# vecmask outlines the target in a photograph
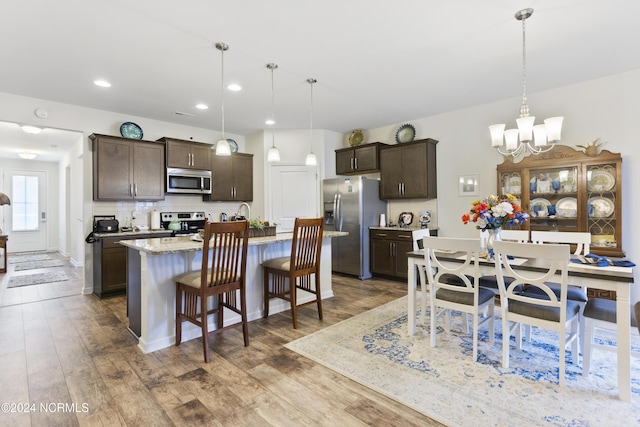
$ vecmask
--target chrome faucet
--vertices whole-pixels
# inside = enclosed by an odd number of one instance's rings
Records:
[[[247,213],[246,217],[245,217],[247,221],[250,221],[251,217],[251,209],[248,203],[244,202],[243,201],[240,205],[236,214],[236,218],[239,217],[243,207],[246,207],[246,213]]]

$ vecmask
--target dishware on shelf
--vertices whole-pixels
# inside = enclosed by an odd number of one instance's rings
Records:
[[[588,187],[589,191],[608,191],[612,190],[615,185],[615,179],[614,175],[607,171],[603,170],[594,170],[590,172],[591,178],[588,182]]]
[[[559,193],[558,192],[560,188],[560,182],[556,180],[554,182],[553,180],[551,184],[555,193]]]
[[[611,216],[615,210],[615,206],[613,202],[609,199],[604,197],[593,197],[588,200],[588,205],[591,205],[593,208],[593,215],[589,215],[592,217],[599,218],[603,218]]]

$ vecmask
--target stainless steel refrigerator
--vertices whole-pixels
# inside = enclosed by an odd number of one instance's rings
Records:
[[[379,181],[359,176],[329,179],[323,180],[323,203],[325,230],[346,231],[349,235],[332,239],[332,271],[356,276],[362,279],[366,279],[372,277],[370,269],[369,227],[379,225],[380,214],[386,214],[387,208],[387,202],[379,199]]]

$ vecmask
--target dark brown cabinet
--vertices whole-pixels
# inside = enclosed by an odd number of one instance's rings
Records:
[[[379,147],[385,144],[377,142],[360,146],[341,149],[335,151],[336,161],[336,175],[350,175],[370,173],[379,171]]]
[[[99,237],[97,242],[93,246],[94,250],[93,261],[93,284],[94,294],[100,298],[126,293],[126,280],[127,282],[126,264],[127,252],[125,247],[119,244],[120,241],[130,239],[140,239],[156,237],[169,237],[170,233],[158,233],[146,235],[135,235],[104,237]]]
[[[380,147],[379,151],[380,163],[380,199],[432,199],[437,197],[436,148],[437,141],[431,138],[407,143]]]
[[[111,136],[94,134],[89,137],[93,142],[93,199],[102,201],[109,200],[113,201],[122,200],[143,200],[147,201],[164,200],[164,180],[165,148],[163,143],[127,139]]]
[[[171,138],[164,137],[158,140],[166,143],[166,166],[170,168],[196,169],[203,170],[209,170],[212,156],[212,145],[208,144]]]
[[[212,195],[203,195],[203,200],[208,201],[253,201],[253,155],[242,153],[234,153],[230,156],[212,156],[211,166],[212,176]]]
[[[397,278],[406,279],[408,275],[408,258],[407,253],[413,250],[412,231],[408,231],[375,229],[370,231],[370,250],[371,270],[374,275],[388,276]]]

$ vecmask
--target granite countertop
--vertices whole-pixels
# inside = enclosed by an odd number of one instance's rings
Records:
[[[396,226],[370,226],[369,229],[372,230],[384,230],[405,231],[410,231],[423,229],[423,228],[417,225],[413,226],[402,227]],[[429,227],[429,229],[435,230],[439,229],[436,227]]]
[[[94,233],[94,236],[97,238],[114,237],[131,236],[145,235],[162,234],[171,234],[173,230],[159,229],[160,230],[130,231],[122,231],[107,233]]]
[[[203,246],[203,242],[196,236],[178,236],[174,237],[167,237],[139,239],[124,240],[120,242],[121,245],[153,255],[188,252],[202,250]],[[289,241],[293,240],[293,232],[287,233],[278,233],[274,236],[254,237],[248,239],[249,246],[256,246]],[[328,231],[324,231],[323,238],[330,238],[344,236],[348,235],[348,232]]]

